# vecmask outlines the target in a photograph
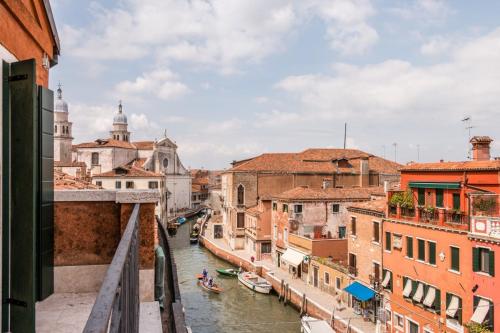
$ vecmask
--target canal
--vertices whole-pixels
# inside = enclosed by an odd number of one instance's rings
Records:
[[[190,245],[189,236],[192,221],[179,227],[176,234],[171,240],[171,245],[173,249],[178,272],[178,278],[182,301],[185,311],[187,325],[192,328],[193,333],[203,333],[250,332],[254,333],[265,332],[281,333],[300,332],[300,320],[298,312],[290,306],[284,306],[275,295],[265,295],[255,293],[238,282],[237,278],[224,278],[217,275],[215,268],[230,268],[230,264],[216,257],[203,247],[198,245]],[[207,269],[224,291],[220,294],[209,293],[198,286],[195,276],[203,271],[203,267]]]

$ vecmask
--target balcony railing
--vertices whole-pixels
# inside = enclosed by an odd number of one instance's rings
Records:
[[[140,205],[136,204],[133,210],[127,225],[108,270],[89,317],[83,332],[88,333],[121,332],[119,333],[138,332],[139,320],[139,258],[138,251],[139,247],[138,230],[139,228],[138,217]]]

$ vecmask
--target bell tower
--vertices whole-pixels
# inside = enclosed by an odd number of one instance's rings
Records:
[[[130,142],[130,133],[128,130],[127,116],[123,112],[122,102],[119,101],[118,111],[115,115],[113,119],[113,129],[110,133],[112,139],[116,140]]]
[[[67,102],[62,97],[62,92],[61,85],[59,82],[56,99],[54,105],[54,160],[66,163],[72,163],[72,123],[68,119],[69,114]]]

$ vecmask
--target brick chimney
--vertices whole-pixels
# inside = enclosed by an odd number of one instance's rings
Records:
[[[490,137],[486,136],[475,136],[469,141],[472,145],[473,160],[475,161],[490,160],[490,144],[493,140]]]
[[[364,156],[360,158],[360,182],[359,186],[362,187],[368,187],[369,185],[369,158]]]

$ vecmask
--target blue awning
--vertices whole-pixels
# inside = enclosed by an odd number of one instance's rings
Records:
[[[369,300],[375,296],[375,291],[369,288],[358,282],[354,282],[347,287],[343,289],[349,293],[353,296],[360,301],[365,301]]]

